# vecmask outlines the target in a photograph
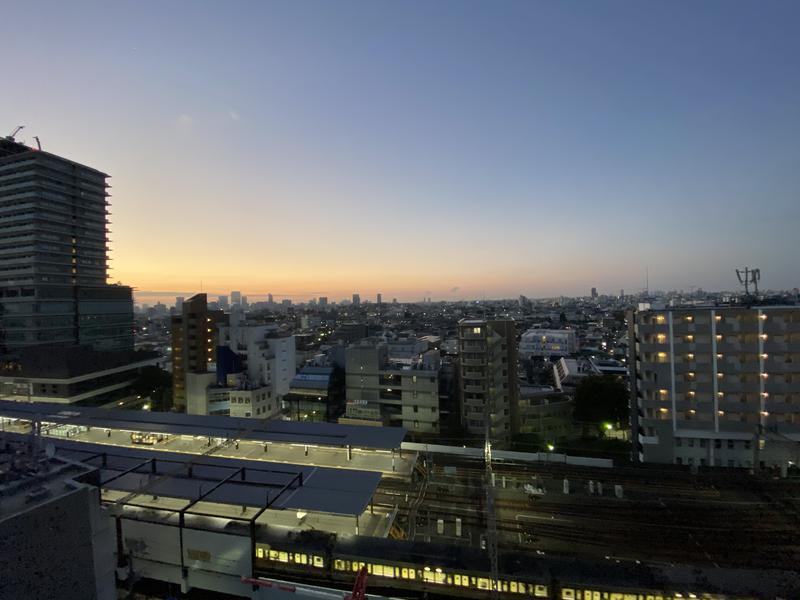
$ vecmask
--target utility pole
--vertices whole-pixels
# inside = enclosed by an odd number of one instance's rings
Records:
[[[485,470],[486,517],[487,521],[486,549],[489,555],[491,578],[491,597],[496,600],[499,591],[497,587],[498,577],[497,536],[494,500],[494,486],[492,466],[491,419],[495,407],[494,386],[486,390],[487,394],[484,406],[485,440],[484,450]],[[487,354],[489,341],[487,338]],[[488,368],[488,356],[487,365],[483,368]]]

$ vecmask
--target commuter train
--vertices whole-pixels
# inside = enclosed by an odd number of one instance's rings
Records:
[[[583,562],[553,559],[541,560],[530,556],[503,554],[498,555],[498,578],[493,580],[487,570],[487,554],[472,548],[384,539],[333,536],[316,532],[305,532],[273,541],[258,538],[255,545],[255,565],[257,574],[264,576],[283,576],[293,574],[308,580],[339,582],[344,587],[351,586],[358,571],[365,566],[369,574],[368,588],[374,592],[396,596],[405,592],[410,596],[444,597],[448,596],[485,598],[495,589],[500,598],[538,598],[552,600],[709,600],[732,600],[733,596],[689,591],[658,592],[659,585],[647,567],[621,568],[615,565],[588,566]],[[631,585],[609,585],[611,581],[631,581]]]

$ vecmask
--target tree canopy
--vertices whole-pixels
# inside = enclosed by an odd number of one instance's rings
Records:
[[[608,423],[624,425],[628,421],[629,409],[629,392],[626,384],[619,378],[612,376],[605,375],[603,376],[590,376],[583,378],[576,389],[574,417],[576,421],[597,424]]]

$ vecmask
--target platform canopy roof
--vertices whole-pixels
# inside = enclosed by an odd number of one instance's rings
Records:
[[[262,420],[224,416],[207,416],[137,410],[123,410],[86,407],[60,403],[22,402],[4,400],[0,402],[0,416],[9,418],[32,419],[37,415],[43,421],[102,428],[181,435],[205,436],[228,439],[239,439],[266,442],[313,445],[335,447],[347,447],[387,451],[399,448],[406,434],[405,428],[360,426],[330,423],[285,421],[281,420]]]

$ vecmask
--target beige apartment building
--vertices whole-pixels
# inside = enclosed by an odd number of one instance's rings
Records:
[[[629,312],[629,360],[631,387],[631,420],[634,444],[634,459],[645,462],[731,467],[774,467],[785,469],[800,460],[800,306],[718,306],[638,310]]]

